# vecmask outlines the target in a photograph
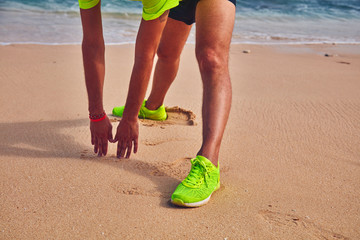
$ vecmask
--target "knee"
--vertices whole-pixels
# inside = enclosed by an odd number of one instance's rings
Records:
[[[227,68],[227,62],[228,60],[225,53],[220,51],[221,50],[215,50],[211,48],[197,48],[196,51],[196,56],[199,66],[201,74],[202,73],[214,73],[218,71],[222,71]]]
[[[168,63],[174,63],[178,61],[179,61],[180,55],[176,51],[172,51],[171,49],[164,47],[163,47],[160,45],[157,51],[157,55],[160,61],[161,60],[162,60]]]

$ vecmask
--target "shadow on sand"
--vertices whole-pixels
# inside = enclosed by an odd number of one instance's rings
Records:
[[[5,156],[33,158],[65,158],[84,161],[94,161],[110,165],[129,172],[135,174],[145,177],[151,181],[156,185],[156,189],[147,189],[132,185],[131,183],[114,182],[111,187],[116,191],[122,194],[131,195],[143,195],[152,197],[156,197],[160,199],[160,206],[165,207],[173,207],[169,201],[172,192],[180,181],[188,171],[189,164],[186,158],[177,160],[171,163],[148,161],[144,161],[136,159],[118,159],[114,156],[100,158],[92,153],[92,147],[89,140],[90,136],[87,119],[76,119],[74,120],[46,121],[6,123],[0,123],[0,156]],[[84,136],[84,141],[80,142],[76,141],[74,135],[79,134]],[[83,153],[86,148],[86,154]]]

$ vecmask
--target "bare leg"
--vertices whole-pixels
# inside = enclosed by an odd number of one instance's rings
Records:
[[[192,26],[176,20],[169,18],[164,30],[162,36],[157,53],[158,59],[155,70],[153,83],[151,92],[146,104],[147,109],[155,110],[163,104],[165,96],[170,86],[174,80],[177,74],[178,69],[180,60],[180,56],[187,39]]]
[[[221,142],[230,111],[232,95],[231,84],[228,66],[229,50],[235,18],[235,6],[227,0],[200,0],[197,6],[196,15],[196,54],[200,70],[203,83],[203,104],[202,108],[203,130],[203,142],[198,154],[208,158],[216,166],[218,162],[218,158]]]

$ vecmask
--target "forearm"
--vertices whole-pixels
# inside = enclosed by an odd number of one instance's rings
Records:
[[[128,94],[125,106],[124,113],[123,117],[126,119],[133,120],[137,119],[139,111],[144,99],[149,81],[151,73],[153,62],[153,58],[148,58],[147,60],[144,58],[139,58],[135,60],[129,86]]]
[[[84,70],[85,74],[85,79],[88,96],[88,102],[89,112],[93,114],[98,114],[103,112],[103,90],[105,71],[105,65],[104,54],[105,48],[103,42],[95,44],[87,42],[88,41],[84,40],[82,45],[83,57]]]
[[[93,114],[97,114],[102,113],[103,109],[103,88],[105,72],[105,64],[104,55],[105,49],[102,28],[101,9],[101,5],[100,3],[90,9],[80,9],[81,18],[83,30],[83,40],[82,44],[83,60],[86,84],[88,96],[89,106],[89,111]]]
[[[139,29],[135,47],[135,60],[131,77],[129,87],[128,94],[125,106],[123,117],[124,119],[133,120],[137,119],[138,114],[142,103],[145,96],[150,77],[153,64],[153,60],[157,50],[160,41],[161,35],[166,23],[168,12],[166,12],[157,19],[149,21],[142,20]]]

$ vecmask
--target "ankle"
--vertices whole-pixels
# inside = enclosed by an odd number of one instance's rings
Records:
[[[152,110],[156,110],[161,106],[162,106],[163,103],[161,101],[160,103],[152,102],[148,100],[147,102],[146,100],[145,106],[147,109]]]
[[[206,158],[213,163],[214,166],[218,167],[218,155],[216,154],[209,154],[201,150],[196,154],[202,156]]]

